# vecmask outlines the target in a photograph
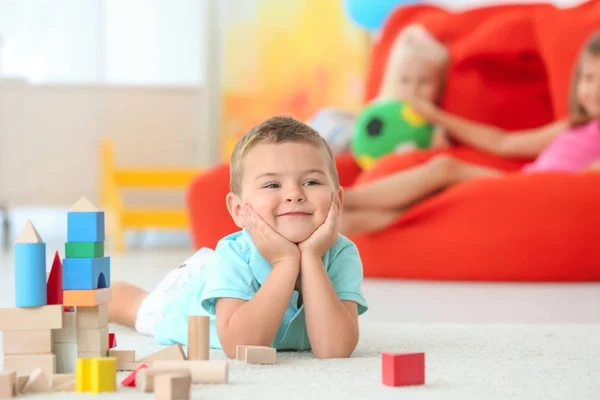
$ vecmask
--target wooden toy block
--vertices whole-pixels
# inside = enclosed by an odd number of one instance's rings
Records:
[[[138,373],[143,369],[144,369],[148,368],[147,364],[141,364],[130,373],[121,383],[121,385],[129,387],[135,387],[136,385],[136,378]]]
[[[67,258],[63,259],[62,273],[63,281],[63,290],[88,290],[105,288],[110,287],[110,257],[105,257],[101,258]]]
[[[59,373],[53,375],[51,380],[53,389],[57,388],[57,387],[62,385],[71,381],[75,382],[75,374],[73,373]]]
[[[76,380],[74,377],[69,380],[59,385],[53,386],[52,389],[53,392],[74,392],[75,390],[76,384]]]
[[[209,352],[210,318],[207,316],[188,316],[188,360],[209,360]]]
[[[42,353],[52,353],[52,330],[47,329],[45,330],[11,331],[7,331],[3,333],[3,354],[6,355],[29,354]]]
[[[29,374],[17,374],[16,385],[15,390],[17,394],[22,393],[25,384],[29,378]]]
[[[76,319],[77,317],[75,312],[63,312],[63,327],[52,331],[52,339],[53,343],[77,343],[77,334]]]
[[[112,392],[116,391],[116,359],[108,357],[100,358],[92,359],[90,375],[91,377],[90,391],[93,393]]]
[[[47,306],[28,308],[0,308],[0,331],[12,331],[52,329],[58,329],[62,328],[63,320],[63,307],[60,305],[45,305]]]
[[[17,376],[15,371],[6,371],[4,372],[0,372],[0,398],[11,398],[16,396],[18,392],[16,390],[16,382]]]
[[[24,393],[47,393],[51,391],[51,386],[49,381],[44,371],[40,368],[35,368],[30,374],[29,378],[25,384],[22,391]]]
[[[47,304],[61,304],[62,306],[63,300],[62,275],[62,265],[60,256],[57,250],[55,254],[50,273],[46,284],[47,290]]]
[[[157,360],[152,363],[152,368],[171,368],[175,369],[182,368],[188,368],[191,374],[192,379],[192,383],[208,383],[223,384],[228,382],[228,369],[226,360],[198,360],[184,361],[162,360]]]
[[[104,212],[100,211],[88,200],[84,196],[77,201],[69,211],[67,215],[67,242],[105,242],[105,219]]]
[[[109,286],[108,288],[92,290],[65,290],[63,293],[63,306],[82,307],[92,307],[108,303],[112,298],[112,290]]]
[[[15,303],[16,307],[39,307],[47,304],[46,273],[46,245],[42,240],[32,223],[28,220],[19,235],[14,245],[14,257]]]
[[[276,349],[270,347],[264,346],[245,346],[245,362],[251,364],[276,364]]]
[[[397,386],[420,385],[425,383],[425,353],[382,353],[382,384],[389,386]]]
[[[77,357],[78,358],[98,358],[107,357],[107,352],[103,352],[99,350],[98,351],[80,352],[78,350]]]
[[[100,328],[108,325],[108,309],[107,304],[102,304],[97,306],[91,307],[77,307],[76,325],[78,329],[87,329]]]
[[[155,400],[189,400],[191,389],[191,376],[188,370],[186,373],[171,374],[173,373],[155,375],[154,384]]]
[[[78,358],[76,365],[76,392],[89,392],[96,393],[116,391],[116,359],[107,357],[101,358]]]
[[[150,364],[157,360],[174,360],[181,361],[186,360],[185,354],[181,345],[179,344],[173,344],[147,356],[136,362],[141,363],[145,363]]]
[[[91,387],[91,366],[92,358],[78,358],[76,361],[76,392],[89,392]]]
[[[145,392],[154,392],[154,380],[157,375],[164,374],[186,374],[190,377],[190,372],[188,368],[166,368],[168,367],[161,368],[157,368],[153,367],[151,368],[143,369],[139,371],[136,377],[136,386],[140,391]]]
[[[65,245],[65,252],[66,258],[99,258],[104,257],[104,242],[66,242]]]
[[[109,357],[114,357],[117,361],[117,370],[121,370],[125,363],[135,363],[135,350],[123,350],[109,349],[108,354]]]
[[[78,357],[78,344],[75,342],[71,343],[53,343],[53,352],[56,357],[56,372],[61,374],[70,373],[75,373],[76,361]]]
[[[4,362],[3,366],[4,370],[13,370],[17,372],[17,374],[28,374],[36,368],[41,368],[47,376],[51,376],[55,371],[55,355],[50,353],[51,354],[39,354],[17,355],[8,355],[4,356]]]
[[[242,361],[245,362],[246,360],[246,348],[249,346],[243,345],[237,345],[236,348],[236,360]]]
[[[116,337],[115,333],[109,333],[109,349],[111,349],[118,346],[117,345]]]
[[[137,369],[140,365],[144,365],[146,364],[141,364],[138,362],[122,362],[122,363],[117,366],[119,367],[117,367],[119,371],[133,371]]]
[[[99,351],[103,354],[106,355],[108,351],[108,325],[100,328],[86,329],[77,329],[78,347],[78,353],[87,352],[92,352]]]

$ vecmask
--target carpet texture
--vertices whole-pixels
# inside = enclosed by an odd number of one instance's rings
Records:
[[[265,366],[249,365],[236,361],[229,361],[229,385],[194,385],[192,399],[322,399],[341,398],[345,400],[356,399],[428,399],[562,399],[600,399],[600,324],[533,325],[395,324],[365,323],[361,329],[361,341],[356,351],[350,359],[336,360],[317,360],[308,352],[279,352],[277,365]],[[381,385],[381,363],[380,352],[426,352],[426,384],[422,386],[392,388]],[[138,358],[160,349],[151,338],[116,328],[119,349],[135,349]],[[153,398],[153,394],[140,394],[135,389],[119,386],[118,393],[104,394],[103,398],[124,398],[133,394],[135,398]],[[57,393],[50,395],[27,396],[27,398],[90,398],[76,393]],[[224,359],[224,354],[219,351],[211,351],[211,359]],[[122,371],[118,376],[119,381],[128,374]]]

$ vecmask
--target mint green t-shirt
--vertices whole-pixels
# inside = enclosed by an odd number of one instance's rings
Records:
[[[245,229],[227,236],[220,241],[215,250],[215,255],[209,264],[185,283],[180,292],[163,310],[165,317],[156,324],[155,339],[160,344],[180,343],[186,346],[188,333],[187,320],[190,315],[210,315],[210,348],[222,349],[217,333],[215,319],[215,306],[218,298],[237,298],[249,301],[257,292],[273,268],[261,255],[254,244],[248,231]],[[326,252],[323,258],[324,265],[339,299],[357,302],[359,316],[367,311],[368,306],[362,291],[363,269],[358,250],[354,243],[343,235],[339,235],[335,245]],[[277,349],[303,350],[310,349],[305,320],[304,305],[297,307],[299,292],[294,290],[277,333],[272,344]]]

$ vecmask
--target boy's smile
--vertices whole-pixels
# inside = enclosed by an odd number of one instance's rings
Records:
[[[244,163],[240,204],[249,204],[260,217],[277,232],[291,242],[298,243],[307,239],[324,221],[329,210],[332,194],[337,192],[329,173],[324,151],[309,143],[288,142],[279,144],[265,143],[256,144],[247,154]]]

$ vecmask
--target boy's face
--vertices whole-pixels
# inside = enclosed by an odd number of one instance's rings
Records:
[[[288,142],[279,144],[260,143],[251,148],[245,158],[241,185],[242,192],[240,197],[230,193],[227,199],[229,211],[238,227],[246,226],[242,208],[244,204],[249,204],[260,217],[277,232],[291,242],[298,243],[307,239],[324,221],[328,213],[332,194],[341,196],[341,190],[335,187],[330,175],[324,151],[309,143]]]
[[[408,101],[415,97],[421,99],[436,103],[441,90],[442,80],[442,71],[440,66],[415,56],[407,57],[400,59],[396,67],[396,77],[395,94],[396,98],[402,101]]]

